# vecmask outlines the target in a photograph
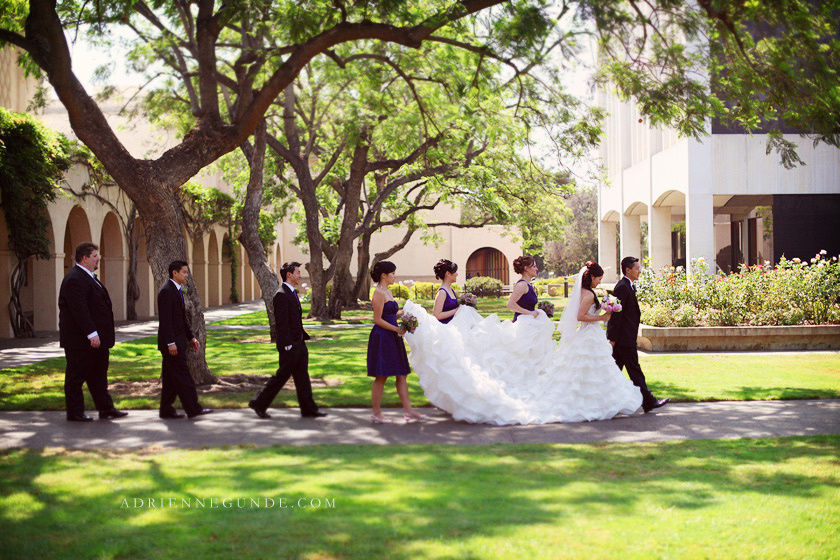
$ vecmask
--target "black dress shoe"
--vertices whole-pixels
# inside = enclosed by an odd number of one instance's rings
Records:
[[[189,420],[198,416],[205,415],[209,414],[213,412],[213,410],[208,408],[204,408],[195,414],[191,415],[188,415]]]
[[[648,407],[644,407],[644,412],[647,413],[654,409],[659,408],[669,403],[671,399],[669,398],[664,398],[666,399],[657,400],[650,406]]]
[[[177,419],[184,418],[185,414],[174,412],[175,413],[170,413],[165,414],[160,412],[159,417],[162,419]]]
[[[88,422],[93,421],[92,417],[82,414],[80,415],[67,415],[67,421],[78,422]]]
[[[327,415],[329,414],[324,412],[318,411],[311,413],[302,413],[301,416],[305,418],[317,418],[329,416]]]
[[[103,419],[120,418],[124,417],[128,415],[128,413],[124,411],[120,411],[115,409],[112,409],[108,411],[99,411],[99,419],[101,420]]]
[[[270,419],[271,417],[265,410],[257,408],[254,399],[248,402],[248,407],[252,409],[256,414],[259,418],[266,419]]]

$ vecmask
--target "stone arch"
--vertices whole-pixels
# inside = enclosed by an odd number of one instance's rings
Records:
[[[99,267],[98,277],[107,290],[111,299],[115,320],[126,320],[126,261],[125,257],[123,232],[118,219],[113,212],[108,212],[103,220],[99,245],[99,252],[101,256]]]
[[[81,242],[92,242],[91,229],[87,214],[80,206],[75,206],[71,211],[68,216],[65,228],[64,243],[64,274],[75,264],[75,249]]]
[[[57,306],[58,292],[57,288],[63,275],[62,271],[63,262],[57,258],[55,247],[55,237],[51,218],[48,214],[47,237],[50,245],[48,259],[39,259],[35,257],[30,257],[25,264],[27,278],[20,295],[23,311],[32,323],[35,331],[55,331],[58,327],[58,310]],[[8,267],[4,267],[5,277],[4,288],[9,291],[3,294],[3,302],[8,303],[11,297],[9,283],[11,271],[17,265],[17,259],[6,245],[8,252]],[[4,324],[9,325],[8,307],[4,305]],[[0,233],[5,243],[8,238],[7,230]]]
[[[676,190],[668,190],[661,195],[653,202],[652,207],[659,207],[666,206],[673,207],[681,207],[684,209],[686,200],[685,195],[683,192]]]
[[[222,256],[221,263],[221,300],[227,303],[231,303],[230,295],[232,286],[231,257],[229,238],[229,234],[224,234],[222,241],[222,245],[221,252]]]
[[[222,272],[217,239],[215,232],[211,231],[209,236],[208,243],[208,290],[207,302],[208,306],[217,306],[221,304],[221,288],[220,290],[221,281],[220,276]]]
[[[489,247],[486,247],[475,250],[470,256],[467,261],[465,273],[466,277],[465,280],[476,276],[488,276],[498,279],[504,284],[509,284],[509,264],[507,259],[502,252],[494,248]]]
[[[620,222],[620,215],[617,211],[613,210],[607,210],[600,220],[603,222]]]

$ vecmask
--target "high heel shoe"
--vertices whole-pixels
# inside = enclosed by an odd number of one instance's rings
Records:
[[[427,419],[427,415],[423,414],[422,413],[416,416],[406,413],[403,414],[405,421],[409,422],[413,420],[417,421],[421,421]]]
[[[372,423],[381,424],[392,424],[394,421],[386,418],[382,419],[374,415],[370,415],[370,419]]]

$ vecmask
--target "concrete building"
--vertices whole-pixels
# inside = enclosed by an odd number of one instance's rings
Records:
[[[601,146],[601,155],[609,180],[599,188],[599,261],[605,269],[605,283],[619,279],[618,263],[623,256],[649,256],[651,266],[657,269],[667,265],[683,264],[690,268],[692,258],[703,258],[709,265],[709,272],[737,270],[740,263],[753,264],[778,261],[781,256],[809,258],[823,248],[836,255],[840,250],[840,150],[823,144],[814,147],[811,141],[793,133],[784,137],[798,145],[798,153],[806,165],[789,170],[781,166],[777,153],[766,154],[767,136],[763,134],[750,135],[728,130],[716,123],[708,124],[709,135],[701,140],[679,138],[675,131],[654,129],[642,118],[633,102],[622,102],[614,96],[601,93],[598,102],[610,112],[605,125],[606,137]],[[647,229],[646,247],[642,246],[642,231]]]
[[[101,192],[102,199],[61,196],[49,206],[51,253],[50,260],[31,259],[26,263],[28,280],[21,295],[24,311],[38,331],[56,331],[58,318],[57,297],[61,280],[73,262],[73,249],[82,241],[92,241],[99,245],[102,256],[100,277],[112,297],[116,321],[126,320],[126,288],[128,273],[128,249],[120,207],[125,198],[118,187],[104,187]],[[512,261],[519,255],[520,245],[515,233],[502,226],[489,226],[479,229],[460,229],[446,226],[435,231],[444,241],[438,245],[425,245],[417,235],[391,259],[397,266],[400,279],[433,280],[433,266],[442,257],[459,263],[463,281],[469,276],[490,275],[509,283],[513,277]],[[227,241],[228,229],[220,224],[215,224],[195,239],[186,234],[189,261],[203,306],[210,307],[228,303],[233,275]],[[122,100],[116,99],[102,107],[119,138],[135,157],[155,157],[178,141],[168,131],[152,130],[145,122],[130,122],[118,115]],[[25,78],[16,63],[17,53],[11,49],[0,50],[0,105],[15,112],[24,112],[36,90],[36,82]],[[13,337],[7,303],[10,299],[10,277],[17,260],[9,249],[6,222],[0,211],[0,339]],[[307,262],[308,258],[293,241],[299,225],[288,220],[276,225],[277,239],[267,257],[275,270],[285,261]],[[154,316],[157,290],[146,258],[144,236],[140,235],[137,278],[140,285],[140,299],[135,303],[139,318]],[[250,269],[246,252],[240,247],[237,287],[241,301],[260,298],[260,287]],[[38,116],[50,127],[73,137],[64,109],[54,102]],[[372,238],[371,254],[383,251],[404,234],[403,228],[387,228]],[[66,185],[78,193],[88,180],[85,169],[77,167],[66,174]],[[229,194],[233,191],[216,172],[200,174],[195,180]],[[445,208],[434,212],[434,221],[459,221],[460,209]],[[143,230],[137,219],[137,229]]]

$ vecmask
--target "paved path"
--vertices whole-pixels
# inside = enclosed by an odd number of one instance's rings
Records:
[[[21,447],[33,448],[58,447],[86,449],[131,448],[193,448],[230,445],[269,446],[273,445],[368,444],[437,444],[470,445],[525,443],[645,442],[704,439],[758,438],[826,434],[840,434],[840,399],[825,400],[682,403],[671,404],[650,414],[640,414],[592,423],[504,426],[479,425],[456,421],[437,409],[424,409],[430,417],[427,421],[406,423],[401,420],[401,409],[388,409],[384,413],[396,421],[391,425],[372,424],[369,420],[370,409],[349,408],[327,409],[329,417],[317,420],[300,418],[297,409],[269,409],[271,420],[259,420],[250,409],[226,409],[192,420],[159,420],[156,410],[131,410],[127,418],[83,423],[66,422],[64,411],[22,411],[0,412],[0,448]]]

